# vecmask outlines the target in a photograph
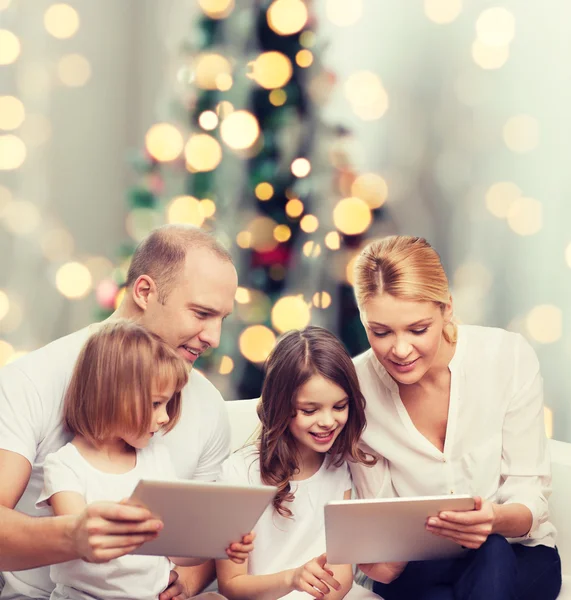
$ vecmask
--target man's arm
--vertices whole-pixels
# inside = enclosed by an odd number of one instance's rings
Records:
[[[191,597],[197,595],[213,582],[216,576],[215,564],[214,560],[209,560],[200,565],[187,567],[175,567],[179,575],[179,580],[182,584],[187,597]]]
[[[0,570],[21,570],[58,563],[80,558],[93,562],[103,562],[130,552],[146,541],[153,539],[162,526],[161,522],[154,519],[146,509],[113,503],[98,503],[87,506],[81,514],[38,518],[28,516],[14,510],[28,483],[31,472],[31,466],[27,459],[14,452],[0,449]]]

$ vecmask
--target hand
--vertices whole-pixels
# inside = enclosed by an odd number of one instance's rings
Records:
[[[315,598],[323,598],[324,595],[328,594],[331,587],[338,591],[342,585],[333,577],[333,572],[327,566],[327,561],[326,554],[322,554],[303,565],[292,571],[290,586],[293,590],[306,592]]]
[[[447,538],[466,548],[473,549],[479,548],[493,532],[496,515],[495,506],[492,502],[476,496],[474,511],[442,511],[438,517],[432,517],[428,519],[426,529],[435,535]]]
[[[163,526],[161,521],[153,517],[147,509],[140,507],[108,502],[99,502],[88,505],[77,517],[70,535],[75,553],[82,559],[88,562],[99,563],[106,562],[131,552],[147,541],[154,539]]]
[[[176,571],[172,570],[170,573],[168,586],[159,596],[159,600],[186,600],[188,596],[181,581],[179,579],[179,575]]]
[[[248,557],[249,553],[253,550],[254,546],[253,542],[255,538],[255,532],[251,532],[241,537],[241,541],[232,543],[230,545],[226,550],[226,552],[230,560],[237,564],[243,564]]]
[[[381,563],[358,564],[358,568],[369,578],[382,583],[387,584],[398,578],[407,565],[406,560],[401,562]]]

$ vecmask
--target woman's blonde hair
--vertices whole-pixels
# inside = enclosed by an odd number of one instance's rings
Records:
[[[421,302],[434,302],[443,309],[450,301],[449,284],[438,254],[424,238],[409,236],[390,236],[370,242],[361,252],[355,262],[354,273],[354,288],[356,300],[360,310],[374,295],[386,293],[396,298]],[[453,321],[444,327],[443,336],[448,343],[455,343],[457,338],[457,326]]]
[[[157,391],[174,384],[175,393],[167,404],[168,423],[163,430],[169,432],[179,419],[181,408],[181,391],[188,380],[188,371],[183,359],[159,337],[133,321],[121,319],[103,325],[88,340],[80,352],[64,399],[63,422],[67,430],[76,435],[80,435],[96,446],[112,437],[126,435],[143,435],[151,427],[153,386]]]

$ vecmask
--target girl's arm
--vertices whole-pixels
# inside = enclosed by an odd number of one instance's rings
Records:
[[[64,491],[53,494],[47,501],[51,506],[55,516],[70,515],[78,515],[83,512],[87,505],[84,497],[79,492]]]

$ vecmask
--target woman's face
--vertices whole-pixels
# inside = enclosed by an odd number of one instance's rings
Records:
[[[370,345],[379,361],[396,382],[407,385],[418,383],[430,369],[438,355],[442,345],[444,328],[452,316],[452,308],[450,303],[442,310],[440,306],[433,302],[420,302],[400,299],[385,293],[374,296],[361,307],[361,319],[364,325]]]

